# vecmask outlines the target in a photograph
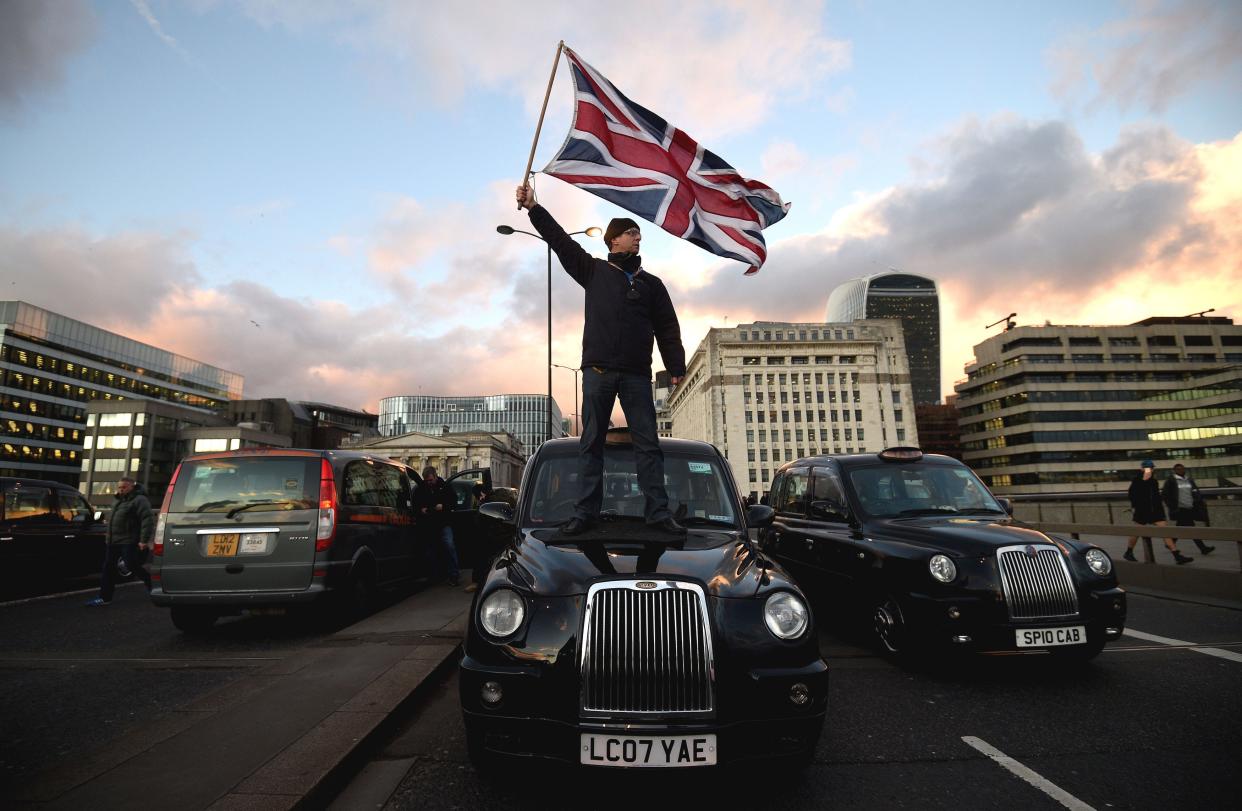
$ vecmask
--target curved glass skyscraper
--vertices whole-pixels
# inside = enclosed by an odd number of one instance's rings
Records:
[[[915,404],[937,403],[940,399],[940,319],[937,285],[933,279],[899,271],[891,271],[847,281],[836,287],[828,298],[825,321],[831,323],[880,318],[897,319],[902,322]]]

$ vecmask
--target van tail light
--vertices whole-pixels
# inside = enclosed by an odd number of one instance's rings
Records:
[[[331,545],[334,537],[336,527],[337,495],[334,476],[330,463],[324,458],[321,462],[321,478],[319,496],[318,522],[315,549],[317,553],[327,551]]]
[[[163,556],[164,552],[165,533],[167,522],[167,514],[170,510],[176,481],[182,465],[178,463],[167,487],[158,517],[155,533],[153,553],[154,556]]]

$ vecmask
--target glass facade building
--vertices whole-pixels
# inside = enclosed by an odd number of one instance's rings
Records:
[[[78,485],[85,432],[87,404],[93,400],[159,400],[210,413],[222,410],[228,401],[241,396],[243,376],[116,334],[20,301],[0,301],[0,475],[42,478]]]
[[[941,398],[940,353],[940,317],[938,292],[935,280],[908,273],[894,271],[851,280],[843,283],[832,291],[828,299],[825,322],[844,322],[862,319],[898,319],[902,324],[915,404],[939,403]]]
[[[967,378],[957,383],[963,459],[998,493],[1124,492],[1144,459],[1155,460],[1161,478],[1174,463],[1182,462],[1200,486],[1231,486],[1242,482],[1242,329],[1227,318],[1152,318],[1126,326],[1019,326],[975,345],[975,360],[966,366]]]
[[[503,394],[486,396],[394,396],[380,399],[379,430],[381,435],[390,437],[412,432],[434,435],[472,431],[496,432],[505,431],[514,435],[522,443],[523,453],[528,456],[548,438],[547,417],[548,397],[544,395],[522,394]],[[551,400],[553,438],[566,435],[559,406]]]

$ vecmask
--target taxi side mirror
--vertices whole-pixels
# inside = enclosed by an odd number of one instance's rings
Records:
[[[512,506],[504,502],[487,502],[478,507],[478,513],[483,516],[508,524],[514,523],[515,512]]]
[[[848,507],[832,499],[811,501],[811,517],[822,520],[837,523],[848,523],[850,519]]]
[[[1008,498],[998,497],[997,500],[1000,505],[1009,516],[1013,516],[1013,507],[1012,503]]]
[[[751,505],[747,508],[746,519],[748,527],[757,529],[767,527],[771,525],[775,516],[775,511],[770,506],[766,505],[757,504]]]

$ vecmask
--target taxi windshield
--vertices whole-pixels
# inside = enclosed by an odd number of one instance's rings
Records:
[[[730,494],[730,480],[723,472],[717,460],[705,455],[665,452],[665,485],[669,498],[669,509],[678,520],[688,526],[735,528],[739,525],[737,512]],[[544,457],[534,476],[527,518],[530,525],[558,525],[572,517],[578,494],[578,458],[575,454]],[[645,498],[639,485],[634,454],[629,448],[607,447],[604,454],[603,493],[600,515],[601,519],[643,518]]]
[[[861,507],[866,514],[878,518],[910,517],[967,513],[1006,513],[979,479],[966,467],[914,464],[905,465],[886,464],[849,471],[849,479]]]

